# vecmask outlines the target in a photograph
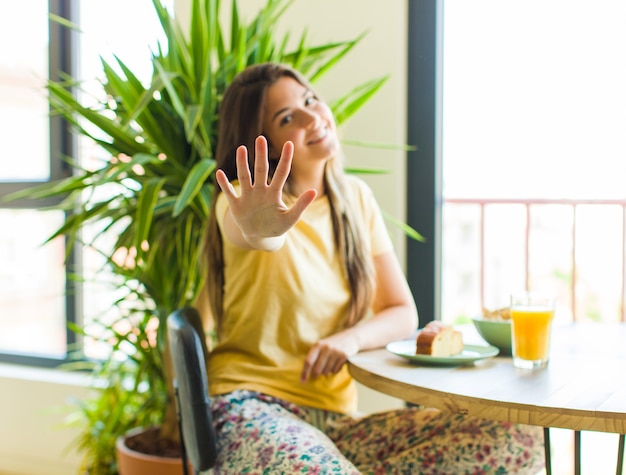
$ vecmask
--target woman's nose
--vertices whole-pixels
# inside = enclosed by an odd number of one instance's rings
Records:
[[[303,116],[303,122],[306,128],[311,129],[316,127],[320,120],[320,116],[316,112],[309,110],[306,109],[302,111],[304,112]]]

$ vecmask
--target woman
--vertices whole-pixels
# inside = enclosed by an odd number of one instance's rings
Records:
[[[344,175],[334,117],[330,110],[298,72],[276,63],[252,66],[237,76],[225,93],[221,107],[216,179],[218,186],[207,237],[210,299],[219,339],[209,358],[208,373],[218,440],[217,473],[341,473],[535,473],[542,465],[542,450],[538,429],[444,414],[432,409],[406,409],[356,418],[356,387],[344,363],[359,351],[384,346],[389,342],[410,337],[419,323],[416,308],[371,190],[357,177]]]

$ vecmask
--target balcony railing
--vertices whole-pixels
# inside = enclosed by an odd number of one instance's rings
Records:
[[[606,199],[514,199],[446,198],[444,202],[443,289],[451,285],[457,288],[461,301],[464,287],[469,289],[467,293],[480,294],[478,305],[483,308],[501,305],[512,288],[542,289],[546,288],[557,293],[564,320],[626,321],[625,297],[626,293],[626,200]],[[468,310],[460,308],[450,312],[458,314]],[[455,272],[470,278],[455,278]]]

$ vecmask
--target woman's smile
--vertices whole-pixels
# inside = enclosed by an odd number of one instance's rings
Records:
[[[263,123],[264,132],[274,148],[274,155],[278,154],[280,148],[285,142],[290,141],[294,144],[295,151],[291,174],[296,175],[301,164],[312,161],[319,163],[334,156],[339,148],[336,137],[334,120],[330,108],[309,89],[290,77],[282,77],[269,87],[267,92]]]
[[[328,131],[327,127],[322,127],[324,128],[319,129],[313,133],[312,137],[307,143],[307,145],[313,145],[322,142],[328,135]]]

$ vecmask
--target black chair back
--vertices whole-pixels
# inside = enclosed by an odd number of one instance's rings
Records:
[[[174,386],[176,391],[181,442],[184,456],[183,461],[184,473],[187,474],[187,462],[187,457],[196,472],[206,471],[214,465],[216,456],[216,446],[215,435],[211,412],[205,359],[207,354],[207,349],[203,334],[201,319],[195,308],[182,308],[168,316],[167,324],[169,341],[174,371]]]

